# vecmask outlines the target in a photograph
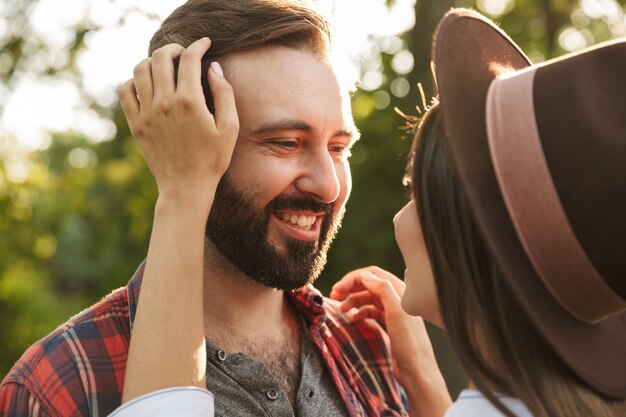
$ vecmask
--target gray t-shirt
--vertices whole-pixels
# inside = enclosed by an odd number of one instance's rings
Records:
[[[253,360],[244,353],[226,354],[218,348],[207,342],[207,389],[215,395],[215,417],[258,417],[262,416],[281,417],[338,416],[346,417],[349,415],[343,402],[321,356],[304,325],[301,343],[301,379],[296,396],[295,409],[291,404],[270,371],[261,363]]]

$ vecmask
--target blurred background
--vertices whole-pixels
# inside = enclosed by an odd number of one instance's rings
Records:
[[[157,188],[129,132],[114,89],[132,75],[132,68],[146,55],[148,42],[160,22],[183,0],[0,0],[0,380],[27,347],[70,317],[127,281],[146,254]],[[433,94],[429,62],[432,32],[443,13],[452,6],[473,7],[499,22],[535,63],[600,42],[626,35],[625,0],[317,0],[321,9],[332,17],[337,29],[335,44],[350,53],[351,63],[346,70],[360,79],[353,97],[353,112],[363,139],[355,146],[351,160],[354,184],[344,225],[330,252],[329,262],[317,286],[326,294],[333,282],[352,269],[374,263],[402,277],[404,265],[395,244],[391,220],[408,199],[401,184],[410,140],[401,128],[405,122],[393,109],[415,116],[423,103],[416,86],[421,81],[428,98]],[[430,329],[440,362],[454,396],[466,384],[441,331]]]

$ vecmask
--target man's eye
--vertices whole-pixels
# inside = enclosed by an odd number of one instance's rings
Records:
[[[328,149],[332,152],[342,157],[347,158],[351,156],[351,152],[349,148],[346,146],[342,145],[338,145],[336,146],[332,146]]]
[[[269,143],[275,146],[277,146],[286,149],[293,149],[297,147],[297,142],[288,140],[278,140],[274,141],[270,141]]]

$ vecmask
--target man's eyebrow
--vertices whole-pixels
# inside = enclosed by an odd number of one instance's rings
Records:
[[[314,128],[308,123],[298,120],[285,119],[273,122],[266,123],[253,130],[252,134],[256,135],[261,134],[282,131],[302,131],[308,134],[312,134],[314,132]],[[333,137],[350,137],[354,143],[360,139],[360,132],[355,128],[342,128],[333,134]]]
[[[303,131],[307,133],[312,133],[314,129],[310,125],[304,122],[296,120],[291,120],[283,120],[272,122],[265,123],[253,130],[252,134],[260,134],[272,132],[283,131],[293,131],[291,130]]]
[[[351,142],[354,143],[358,141],[360,139],[361,135],[358,129],[356,127],[351,129],[347,128],[341,129],[335,133],[334,137],[347,137],[351,138]]]

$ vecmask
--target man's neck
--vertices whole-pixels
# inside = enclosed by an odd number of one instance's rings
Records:
[[[292,305],[285,299],[284,292],[267,287],[255,281],[242,273],[213,248],[207,248],[204,276],[204,317],[206,338],[217,346],[228,351],[246,351],[244,344],[260,345],[267,341],[284,339],[285,335],[294,333],[299,327],[298,319]]]
[[[244,353],[254,360],[263,363],[276,379],[290,402],[294,404],[301,375],[300,362],[300,347],[301,335],[300,320],[292,305],[287,301],[283,292],[269,288],[244,275],[220,254],[208,248],[205,255],[204,288],[204,306],[205,336],[210,343],[227,353]]]

